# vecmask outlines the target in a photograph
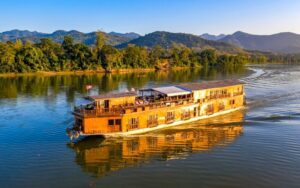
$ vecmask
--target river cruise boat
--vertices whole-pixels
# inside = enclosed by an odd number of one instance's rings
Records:
[[[244,108],[245,100],[244,86],[242,82],[235,80],[226,80],[222,81],[205,81],[197,83],[188,83],[171,86],[142,89],[132,92],[114,93],[86,97],[91,103],[75,107],[73,113],[75,120],[74,126],[66,130],[71,139],[81,136],[101,135],[106,137],[113,136],[124,136],[134,134],[139,134],[191,122],[232,112]]]

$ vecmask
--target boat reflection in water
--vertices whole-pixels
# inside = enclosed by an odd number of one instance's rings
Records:
[[[142,163],[146,163],[155,160],[160,160],[183,159],[193,153],[199,153],[207,151],[217,147],[222,147],[234,142],[237,138],[243,134],[243,127],[244,111],[239,111],[229,114],[217,117],[179,126],[164,130],[143,135],[129,137],[115,138],[88,137],[76,143],[69,144],[68,146],[76,152],[76,163],[82,167],[83,171],[91,173],[98,177],[104,176],[108,173],[129,167],[135,166]]]

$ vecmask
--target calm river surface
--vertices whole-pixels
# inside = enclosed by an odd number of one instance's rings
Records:
[[[34,76],[11,78],[0,78],[0,187],[122,187],[247,187],[300,187],[300,66],[266,65],[268,66],[251,66],[252,72],[241,70],[237,75],[226,72],[219,73],[214,71],[204,70],[192,70],[167,73],[163,72],[153,73],[134,73],[118,75],[98,75]],[[88,138],[74,144],[70,143],[64,129],[73,122],[71,111],[74,106],[81,102],[82,97],[91,94],[121,91],[156,86],[168,85],[177,83],[219,79],[238,78],[246,83],[246,89],[248,108],[247,110],[168,129],[138,136],[114,139]],[[93,88],[90,94],[85,91],[85,84],[92,84]]]

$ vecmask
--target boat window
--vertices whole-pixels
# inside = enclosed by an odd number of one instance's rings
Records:
[[[133,125],[137,125],[138,123],[138,118],[132,118],[129,120],[129,124]]]
[[[167,118],[166,116],[167,120],[173,120],[175,117],[175,112],[173,111],[169,112],[167,112]]]
[[[158,141],[157,137],[147,137],[147,143],[149,147],[156,147],[158,143]]]
[[[153,114],[155,115],[150,115],[148,116],[148,120],[157,120],[157,114]]]
[[[138,118],[130,118],[129,120],[128,118],[128,123],[127,128],[128,130],[133,129],[139,128],[138,127],[138,125],[139,121],[138,123]]]
[[[220,102],[219,105],[219,110],[224,110],[225,108],[225,106],[224,102]]]
[[[114,119],[109,119],[108,121],[108,125],[114,125]]]
[[[115,122],[116,125],[121,125],[121,119],[116,119]]]
[[[104,108],[108,109],[110,105],[109,104],[109,100],[104,100]]]
[[[214,107],[213,104],[211,104],[207,105],[207,109],[206,107],[207,112],[213,112],[214,111]]]

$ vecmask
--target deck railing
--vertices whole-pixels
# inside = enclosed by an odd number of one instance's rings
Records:
[[[137,110],[139,109],[143,111],[147,107],[150,109],[154,109],[166,107],[175,106],[180,106],[190,104],[194,103],[193,102],[192,98],[187,98],[189,99],[181,100],[168,100],[156,102],[146,103],[146,102],[142,104],[126,104],[114,106],[113,108],[98,108],[94,107],[93,109],[89,109],[84,106],[79,106],[74,108],[74,114],[86,117],[94,117],[113,116],[119,116],[129,110],[129,113],[135,112],[139,111]]]
[[[103,108],[87,109],[83,107],[79,106],[81,107],[75,107],[74,109],[74,113],[85,117],[93,117],[110,116],[118,116],[124,113],[125,112],[124,109],[118,108],[105,109]]]

